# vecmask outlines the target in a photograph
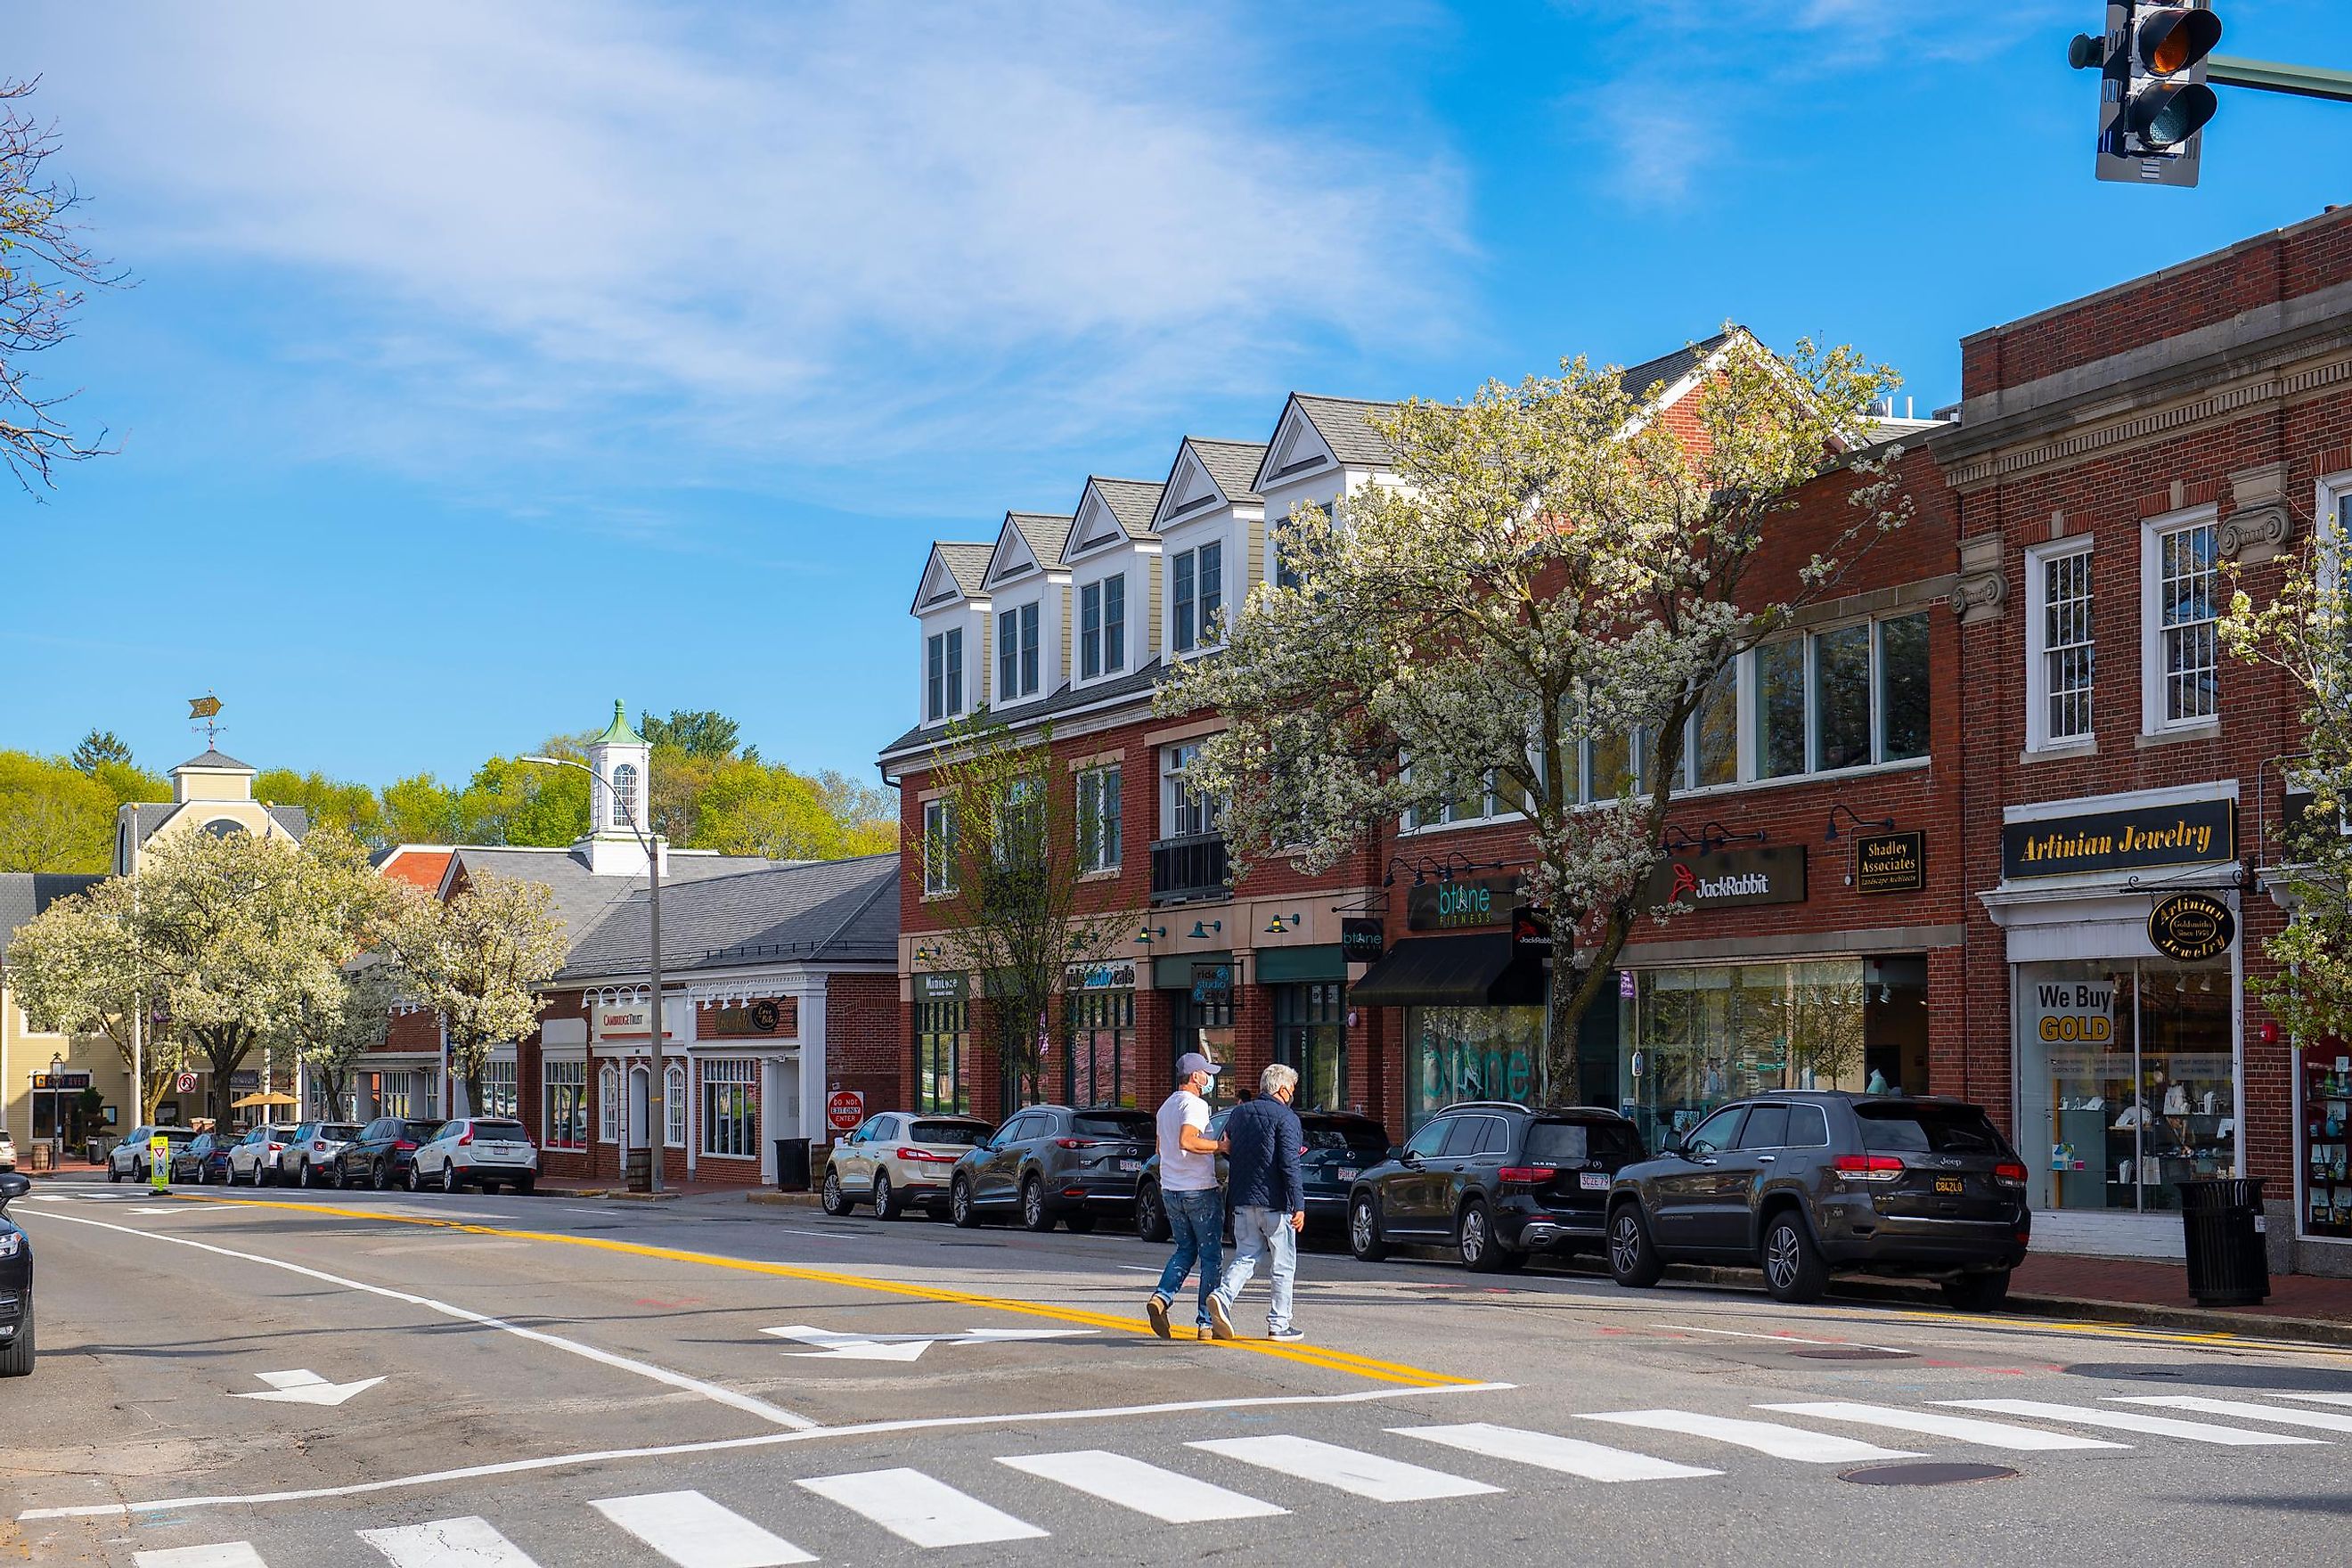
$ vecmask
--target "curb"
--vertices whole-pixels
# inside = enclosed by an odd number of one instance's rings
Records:
[[[821,1201],[817,1194],[763,1190],[757,1190],[746,1194],[746,1201],[751,1204],[801,1208],[821,1208]]]
[[[658,1203],[675,1202],[686,1195],[674,1191],[649,1193],[620,1189],[561,1187],[539,1184],[534,1190],[537,1194],[554,1196]]]

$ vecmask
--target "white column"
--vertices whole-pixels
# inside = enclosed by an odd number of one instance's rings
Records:
[[[800,1047],[799,1056],[800,1117],[798,1128],[780,1129],[767,1127],[763,1110],[763,1131],[767,1137],[803,1137],[814,1142],[824,1140],[824,1106],[829,1091],[825,1021],[825,975],[818,974],[801,982],[790,994],[796,998]]]

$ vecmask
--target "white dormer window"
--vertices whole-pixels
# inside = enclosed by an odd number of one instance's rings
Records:
[[[997,632],[998,681],[997,700],[1004,701],[1035,695],[1040,684],[1039,605],[1034,603],[1002,612],[998,617]]]
[[[958,626],[930,636],[927,641],[927,721],[936,722],[962,711],[962,630]]]
[[[613,768],[611,781],[613,802],[610,826],[616,827],[633,827],[632,815],[636,798],[637,769],[631,763],[622,763]]]
[[[1126,629],[1125,577],[1121,574],[1085,586],[1080,593],[1080,678],[1090,679],[1124,670],[1126,662]]]
[[[1192,651],[1196,647],[1212,646],[1220,640],[1223,595],[1222,542],[1210,542],[1174,556],[1171,563],[1173,648],[1179,653]]]

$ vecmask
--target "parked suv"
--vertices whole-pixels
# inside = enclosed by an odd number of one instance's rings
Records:
[[[538,1152],[521,1121],[501,1117],[457,1118],[444,1123],[415,1151],[404,1184],[412,1192],[425,1184],[436,1184],[445,1192],[455,1193],[470,1184],[488,1192],[501,1184],[516,1194],[530,1194],[535,1184]]]
[[[342,1147],[320,1173],[339,1187],[360,1186],[380,1190],[404,1184],[417,1147],[434,1137],[442,1124],[438,1120],[414,1120],[394,1116],[378,1118],[362,1127],[356,1137]]]
[[[279,1157],[279,1178],[289,1179],[298,1186],[307,1188],[318,1184],[336,1184],[335,1168],[343,1147],[361,1133],[360,1123],[317,1121],[299,1124]]]
[[[922,1204],[934,1219],[947,1217],[952,1169],[965,1153],[989,1139],[992,1130],[987,1121],[963,1116],[886,1112],[872,1117],[832,1146],[821,1184],[821,1203],[826,1214],[847,1215],[861,1199],[871,1201],[877,1219],[898,1218],[908,1204]]]
[[[30,1178],[12,1172],[0,1174],[0,1377],[23,1376],[34,1371],[36,1350],[33,1292],[33,1255],[28,1237],[5,1216],[7,1204],[31,1191]]]
[[[294,1125],[264,1123],[251,1129],[229,1149],[227,1184],[233,1186],[242,1182],[257,1187],[276,1182],[281,1176],[281,1161],[285,1151],[292,1142],[298,1131]]]
[[[1133,1209],[1140,1173],[1157,1138],[1153,1116],[1145,1110],[1114,1107],[1081,1109],[1041,1104],[1016,1112],[986,1142],[963,1155],[951,1173],[950,1208],[956,1225],[979,1226],[985,1211],[1012,1210],[1030,1231],[1049,1232],[1058,1220],[1078,1234],[1092,1231],[1101,1214],[1129,1215]]]
[[[238,1134],[206,1131],[182,1144],[173,1144],[168,1168],[168,1180],[174,1184],[188,1180],[199,1185],[226,1181],[228,1152]]]
[[[1337,1227],[1344,1222],[1349,1193],[1360,1173],[1383,1162],[1391,1147],[1385,1129],[1370,1118],[1350,1113],[1298,1110],[1304,1139],[1300,1170],[1308,1225]],[[1139,1179],[1135,1206],[1138,1235],[1147,1241],[1165,1242],[1171,1237],[1160,1184],[1160,1156],[1155,1149]],[[1213,1112],[1208,1131],[1211,1137],[1221,1136],[1231,1107]],[[1221,1186],[1227,1179],[1225,1156],[1218,1155],[1217,1167]]]
[[[110,1151],[106,1163],[109,1183],[119,1183],[127,1177],[144,1183],[149,1177],[149,1145],[152,1137],[159,1133],[166,1137],[174,1152],[184,1144],[196,1136],[194,1129],[183,1126],[143,1125],[135,1129],[119,1144]]]
[[[5,1130],[0,1130],[0,1173],[8,1173],[16,1171],[17,1163],[16,1150],[12,1139]]]
[[[1609,1262],[1619,1284],[1639,1288],[1654,1284],[1666,1262],[1686,1260],[1759,1264],[1773,1297],[1798,1303],[1820,1297],[1832,1270],[1936,1277],[1952,1305],[1984,1311],[1999,1306],[2031,1237],[2025,1166],[1979,1107],[1956,1099],[1783,1091],[1723,1107],[1653,1159],[1622,1171],[1609,1198]]]
[[[1449,1246],[1465,1267],[1481,1273],[1517,1269],[1536,1251],[1568,1255],[1602,1246],[1607,1199],[1616,1172],[1643,1157],[1639,1132],[1631,1121],[1614,1111],[1593,1107],[1528,1107],[1501,1100],[1449,1105],[1418,1130],[1396,1155],[1360,1173],[1350,1190],[1348,1213],[1349,1249],[1360,1259],[1378,1262],[1394,1244]]]

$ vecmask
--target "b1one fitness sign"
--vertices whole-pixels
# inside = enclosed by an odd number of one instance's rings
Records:
[[[1673,904],[1699,909],[1801,902],[1807,898],[1805,847],[1798,845],[1717,851],[1711,854],[1675,853],[1655,867],[1645,892],[1651,906]]]

